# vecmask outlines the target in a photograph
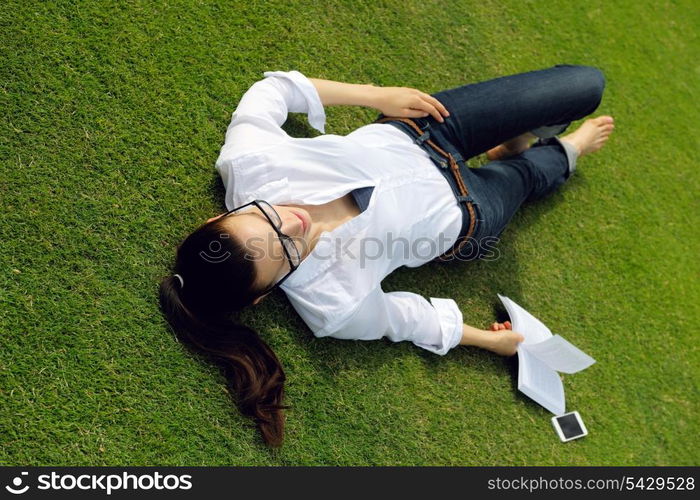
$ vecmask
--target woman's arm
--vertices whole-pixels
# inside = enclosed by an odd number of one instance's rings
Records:
[[[309,78],[315,87],[324,106],[337,105],[356,105],[374,108],[380,111],[387,116],[416,118],[431,115],[440,122],[444,121],[443,116],[449,116],[449,112],[437,99],[416,89],[404,87],[380,87],[369,84],[352,84],[313,78]]]
[[[377,91],[381,87],[376,87],[370,84],[352,84],[314,78],[309,78],[315,87],[324,106],[339,105],[355,105],[376,108],[375,101],[377,97]]]
[[[504,327],[496,331],[481,330],[463,323],[462,337],[459,344],[469,346],[474,346],[486,349],[501,355],[511,355],[516,354],[517,344],[525,339],[522,335]]]

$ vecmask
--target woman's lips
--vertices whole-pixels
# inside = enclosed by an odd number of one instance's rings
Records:
[[[305,234],[307,233],[308,223],[308,221],[300,214],[296,212],[293,212],[300,220],[302,223],[302,228]]]

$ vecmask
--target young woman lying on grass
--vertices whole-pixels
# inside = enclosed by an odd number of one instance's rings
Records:
[[[430,298],[407,292],[383,292],[380,282],[399,266],[416,267],[429,261],[486,258],[515,212],[524,202],[538,200],[560,187],[574,173],[577,159],[601,149],[614,127],[610,115],[586,120],[575,132],[557,138],[571,122],[591,114],[601,102],[605,81],[599,69],[583,66],[560,65],[450,89],[430,95],[412,88],[348,84],[306,77],[297,71],[267,73],[243,95],[234,113],[216,165],[226,189],[225,203],[229,211],[206,221],[183,241],[177,251],[174,273],[161,281],[160,300],[165,316],[179,337],[223,366],[242,413],[254,419],[267,445],[280,446],[284,436],[283,393],[285,376],[279,359],[255,331],[232,320],[232,314],[256,304],[274,289],[280,287],[315,336],[344,339],[408,341],[442,356],[457,346],[476,346],[503,355],[513,355],[523,336],[511,330],[510,322],[493,323],[488,331],[467,325],[454,299]],[[344,136],[328,134],[312,138],[292,138],[281,129],[289,112],[307,113],[310,125],[324,134],[325,105],[362,105],[380,110],[379,119]],[[464,161],[485,152],[490,162],[479,168],[469,168]]]

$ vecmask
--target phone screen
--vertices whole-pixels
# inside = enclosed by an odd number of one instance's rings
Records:
[[[560,417],[557,417],[557,421],[566,440],[583,434],[583,431],[575,415],[576,414],[571,413]]]

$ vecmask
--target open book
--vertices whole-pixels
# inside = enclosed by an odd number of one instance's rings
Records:
[[[512,330],[523,335],[525,339],[518,347],[519,368],[518,373],[518,389],[539,404],[556,415],[565,414],[565,400],[563,384],[557,371],[570,374],[583,370],[593,364],[595,360],[558,335],[554,335],[542,322],[507,297],[498,294],[510,317]]]

